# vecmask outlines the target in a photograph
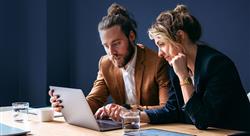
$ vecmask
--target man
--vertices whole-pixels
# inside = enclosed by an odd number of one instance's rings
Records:
[[[156,53],[140,44],[136,45],[135,43],[136,37],[136,23],[127,13],[126,9],[117,4],[112,4],[108,10],[108,15],[102,18],[103,19],[99,22],[98,29],[102,44],[107,54],[100,59],[99,64],[99,69],[96,81],[95,81],[92,89],[86,98],[94,114],[98,109],[97,116],[103,116],[104,108],[101,108],[107,100],[108,96],[111,96],[115,104],[124,105],[128,108],[153,109],[164,107],[165,104],[168,98],[168,91],[167,64],[164,60],[159,58]],[[51,97],[50,101],[55,110],[58,111],[63,107],[57,99],[58,97],[53,95],[52,89],[49,93]],[[108,111],[112,110],[112,106],[108,106]]]

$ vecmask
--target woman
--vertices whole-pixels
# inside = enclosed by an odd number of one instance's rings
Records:
[[[156,123],[163,123],[178,122],[194,124],[198,129],[205,129],[208,127],[214,127],[250,131],[250,105],[240,80],[239,75],[233,62],[228,57],[204,44],[197,43],[201,35],[201,27],[197,19],[189,13],[187,7],[184,5],[179,5],[173,10],[163,12],[157,17],[156,21],[149,30],[149,37],[154,40],[155,44],[159,48],[158,55],[164,58],[170,65],[169,75],[171,80],[170,86],[169,99],[165,107],[157,110],[147,110],[141,113],[141,118],[143,122]]]

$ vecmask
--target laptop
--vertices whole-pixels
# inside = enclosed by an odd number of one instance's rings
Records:
[[[10,126],[0,123],[0,136],[8,136],[21,135],[25,135],[31,131],[24,130],[14,127]]]
[[[117,122],[110,120],[99,120],[95,119],[95,118],[87,101],[81,89],[69,88],[64,87],[50,86],[50,89],[53,89],[55,95],[60,95],[60,98],[58,98],[62,101],[62,105],[65,107],[62,110],[62,114],[65,119],[66,122],[70,124],[78,126],[95,130],[100,131],[105,131],[123,128],[121,122]]]

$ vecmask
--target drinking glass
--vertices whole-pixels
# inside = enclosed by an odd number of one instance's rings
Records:
[[[27,102],[13,102],[12,105],[12,112],[13,120],[19,122],[23,122],[28,121],[28,115],[29,103]]]
[[[129,135],[139,136],[140,134],[140,111],[138,110],[124,110],[123,112],[122,110],[121,117],[122,121],[122,125],[124,133],[124,136]]]

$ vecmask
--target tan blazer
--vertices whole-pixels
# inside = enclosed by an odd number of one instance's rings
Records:
[[[136,89],[137,103],[142,106],[149,106],[149,108],[158,108],[164,106],[168,98],[168,88],[167,88],[169,81],[167,75],[167,65],[166,61],[158,57],[157,53],[146,47],[142,45],[138,44],[137,49],[137,55],[135,69],[135,81]],[[107,54],[100,59],[99,64],[99,69],[97,78],[94,83],[93,87],[91,91],[87,96],[87,100],[94,114],[97,109],[103,106],[107,100],[108,96],[111,96],[114,102],[115,103],[121,105],[125,104],[126,100],[125,89],[122,72],[119,68],[114,66],[112,62],[109,60]]]

